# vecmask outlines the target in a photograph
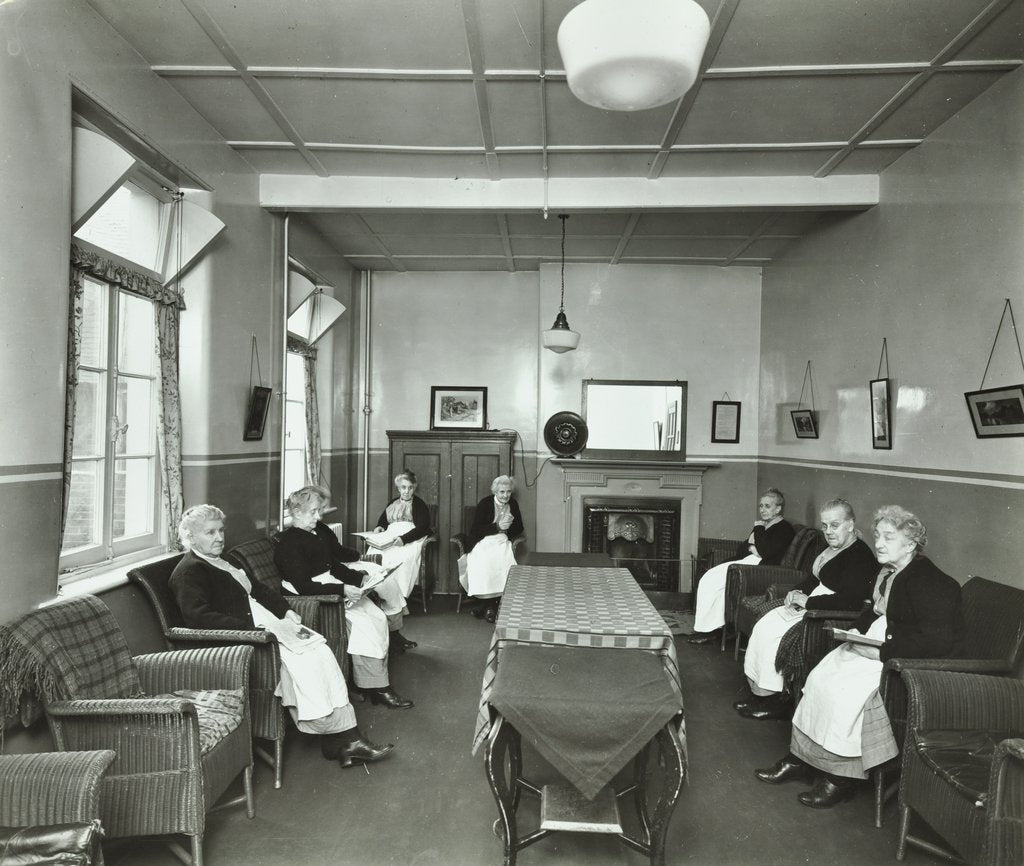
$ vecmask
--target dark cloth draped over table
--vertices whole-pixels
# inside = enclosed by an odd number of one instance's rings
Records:
[[[592,799],[681,708],[660,656],[640,650],[512,645],[499,650],[497,673],[491,694],[491,703],[539,753],[587,798]]]

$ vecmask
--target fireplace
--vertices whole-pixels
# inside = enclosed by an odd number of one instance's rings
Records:
[[[680,569],[680,547],[679,540],[680,506],[678,501],[651,499],[620,500],[602,497],[583,499],[584,533],[582,548],[584,552],[606,552],[618,566],[628,568],[640,585],[646,589],[670,592],[678,592]]]

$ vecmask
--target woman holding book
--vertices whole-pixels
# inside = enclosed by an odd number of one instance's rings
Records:
[[[860,538],[852,506],[845,499],[832,499],[820,511],[821,528],[828,546],[812,563],[812,573],[786,595],[785,599],[762,603],[763,614],[754,626],[744,657],[744,670],[752,696],[733,705],[742,716],[758,719],[781,719],[789,716],[792,696],[785,692],[785,675],[799,672],[803,664],[801,620],[807,610],[860,611],[870,600],[878,565],[870,547]]]
[[[416,647],[417,643],[404,638],[399,631],[406,608],[406,602],[419,578],[424,544],[431,530],[431,519],[427,504],[415,494],[418,482],[414,473],[407,468],[393,479],[398,495],[383,510],[372,535],[365,537],[371,549],[380,551],[383,567],[395,569],[378,592],[384,603],[391,627],[393,640],[399,644],[394,648],[401,651]]]
[[[811,671],[793,719],[790,752],[772,767],[755,771],[758,778],[771,784],[818,775],[811,790],[799,794],[800,802],[812,808],[829,808],[855,793],[855,779],[867,779],[867,771],[899,754],[878,690],[883,663],[892,658],[954,657],[961,653],[964,629],[958,583],[921,554],[926,542],[926,528],[915,515],[898,506],[885,506],[876,512],[874,520],[874,549],[882,568],[875,581],[872,604],[850,630],[851,639],[832,651]]]
[[[187,551],[175,568],[169,582],[187,626],[194,628],[244,630],[265,629],[277,636],[281,658],[280,681],[281,698],[301,732],[319,735],[324,758],[339,761],[343,767],[380,760],[393,750],[394,746],[373,744],[360,732],[340,667],[322,636],[303,626],[300,617],[280,594],[249,578],[242,569],[236,568],[220,557],[224,547],[224,513],[213,505],[197,505],[184,512],[178,529],[179,539]]]
[[[288,589],[299,595],[344,594],[349,653],[356,687],[369,696],[372,702],[396,709],[411,708],[414,702],[403,698],[390,687],[388,664],[390,643],[387,617],[362,588],[363,583],[379,575],[382,569],[374,563],[358,562],[358,552],[342,546],[332,530],[319,519],[328,501],[327,491],[317,486],[307,486],[289,495],[288,502],[293,525],[275,537],[274,561]]]

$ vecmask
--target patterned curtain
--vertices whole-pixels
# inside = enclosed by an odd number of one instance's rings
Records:
[[[180,309],[176,303],[158,303],[154,305],[156,326],[156,349],[159,362],[160,376],[158,419],[158,439],[161,468],[161,495],[168,534],[168,551],[180,548],[176,531],[183,512],[183,492],[181,472],[181,414],[179,384],[179,339]]]
[[[316,365],[317,349],[304,341],[289,335],[287,342],[287,351],[303,356],[305,409],[306,437],[306,467],[307,483],[318,484],[322,478],[321,465],[322,453],[318,407],[316,391]]]
[[[84,312],[84,272],[72,263],[70,274],[70,287],[68,326],[64,437],[63,472],[63,495],[61,521],[61,547],[63,540],[69,506],[72,475],[72,463],[77,386],[81,349]]]
[[[72,266],[90,275],[162,305],[171,305],[180,310],[185,310],[184,300],[178,288],[165,285],[152,278],[116,262],[72,244],[71,251]]]

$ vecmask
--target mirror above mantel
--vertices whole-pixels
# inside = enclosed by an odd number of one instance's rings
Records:
[[[582,383],[582,414],[587,422],[589,433],[587,446],[581,456],[585,459],[646,460],[681,462],[685,460],[687,382],[676,380],[634,380],[584,379]]]

